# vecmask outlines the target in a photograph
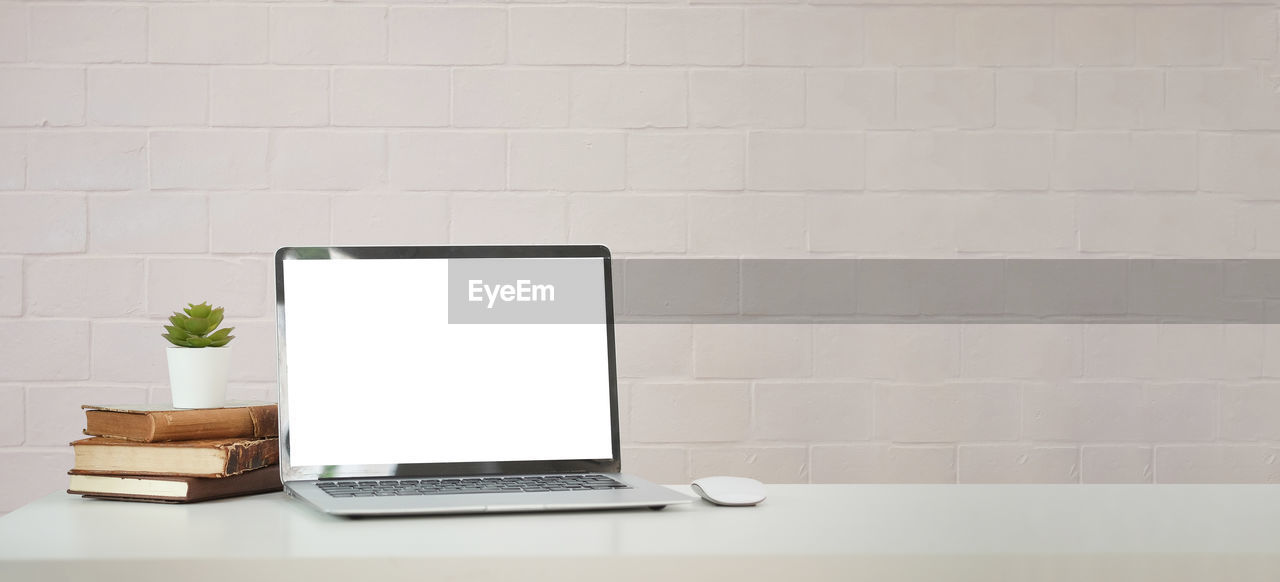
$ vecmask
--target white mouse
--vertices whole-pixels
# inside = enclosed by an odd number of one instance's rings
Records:
[[[751,478],[724,476],[715,476],[694,480],[691,488],[704,499],[716,505],[735,506],[749,506],[758,504],[766,498],[765,487],[761,482]]]

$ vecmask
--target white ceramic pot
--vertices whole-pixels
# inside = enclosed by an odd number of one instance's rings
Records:
[[[176,408],[217,408],[225,405],[231,352],[229,347],[211,348],[189,348],[172,346],[167,348],[167,357],[170,380],[172,405]]]

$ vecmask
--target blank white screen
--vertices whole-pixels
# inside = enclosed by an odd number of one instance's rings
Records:
[[[612,452],[607,343],[605,324],[448,324],[448,259],[371,259],[363,260],[286,260],[284,264],[288,416],[292,465],[342,465],[611,458]]]

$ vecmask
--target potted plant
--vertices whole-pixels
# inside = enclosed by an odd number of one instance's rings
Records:
[[[171,325],[163,326],[166,331],[162,336],[174,345],[167,348],[167,356],[171,387],[172,404],[176,408],[217,408],[225,405],[230,356],[228,344],[235,337],[229,334],[234,328],[217,329],[223,320],[224,309],[220,307],[214,308],[203,302],[199,305],[191,304],[181,312],[175,312],[168,320]]]

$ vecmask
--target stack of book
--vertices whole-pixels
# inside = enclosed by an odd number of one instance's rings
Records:
[[[68,493],[89,497],[136,501],[180,503],[281,490],[278,466],[277,406],[269,403],[244,403],[215,409],[179,409],[160,407],[112,407],[85,405],[87,438],[71,443],[75,456]]]

